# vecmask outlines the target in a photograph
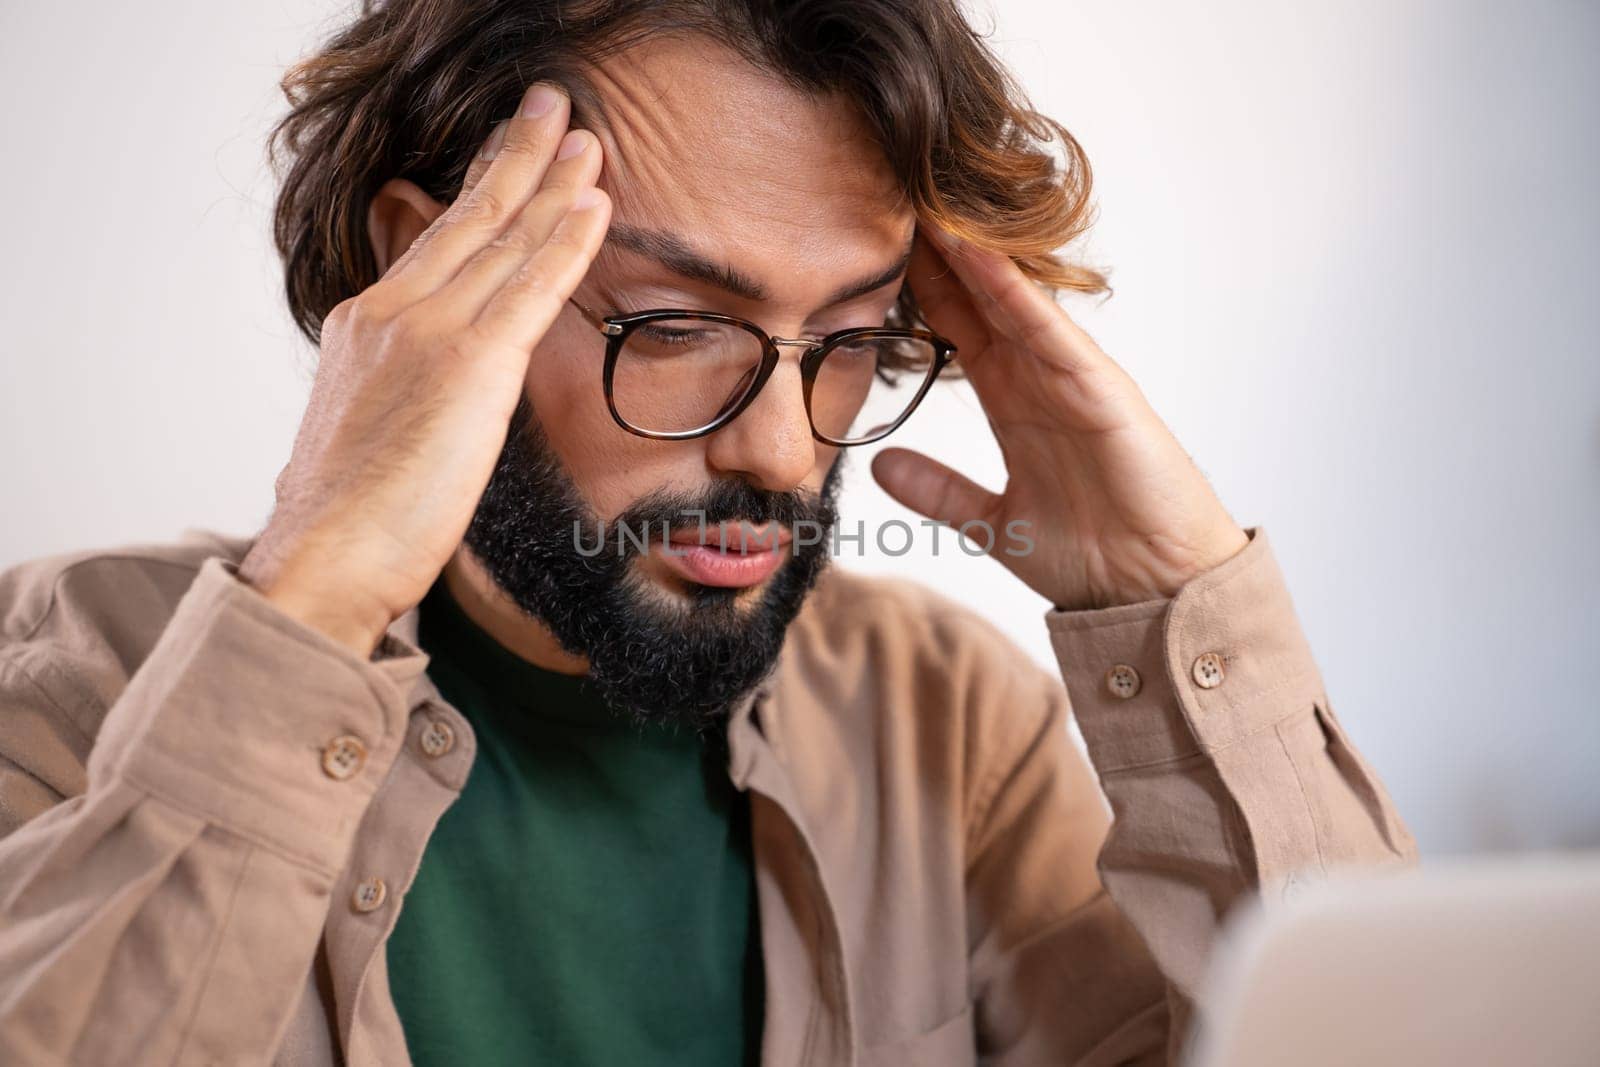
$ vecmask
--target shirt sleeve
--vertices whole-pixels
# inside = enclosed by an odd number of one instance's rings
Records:
[[[105,714],[81,774],[83,791],[64,797],[37,769],[76,763],[54,685],[71,657],[33,640],[0,646],[0,935],[0,1062],[266,1062],[304,992],[335,882],[368,804],[402,744],[407,711],[402,693],[385,671],[283,613],[237,576],[235,564],[213,557],[205,561],[163,632]],[[379,656],[402,652],[390,638]]]
[[[979,862],[1011,872],[1010,900],[1022,902],[1012,949],[994,969],[990,1003],[980,1011],[980,1049],[989,1063],[1176,1063],[1203,991],[1198,987],[1213,940],[1232,906],[1248,893],[1270,901],[1305,881],[1346,865],[1383,866],[1414,861],[1416,846],[1377,776],[1342,732],[1263,528],[1253,527],[1240,553],[1193,579],[1172,598],[1086,611],[1051,610],[1045,617],[1068,699],[1048,690],[1021,698],[1045,709],[1031,723],[1005,786],[988,813]],[[1059,903],[1040,906],[1015,888],[1044,881],[1040,867],[1049,868]],[[1096,781],[1110,812],[1099,822],[1086,816]],[[1088,760],[1064,730],[1069,712],[1081,729]]]

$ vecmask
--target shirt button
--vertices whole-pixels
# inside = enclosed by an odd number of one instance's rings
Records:
[[[364,764],[367,753],[364,743],[358,737],[351,735],[343,735],[335,738],[326,745],[322,753],[322,766],[328,777],[341,781],[346,780],[358,773]]]
[[[1126,664],[1116,664],[1108,670],[1105,677],[1107,686],[1111,693],[1119,699],[1129,699],[1139,692],[1142,684],[1140,676],[1134,667]]]
[[[1192,674],[1195,681],[1201,688],[1210,689],[1218,686],[1224,681],[1223,660],[1217,653],[1208,652],[1199,656],[1193,663]]]
[[[380,877],[369,877],[358,884],[352,892],[351,905],[354,910],[361,913],[369,913],[381,907],[386,899],[386,884]]]
[[[419,747],[428,758],[438,758],[453,750],[455,739],[453,730],[447,723],[436,719],[430,719],[419,735]]]

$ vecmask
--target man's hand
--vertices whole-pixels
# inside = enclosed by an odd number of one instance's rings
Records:
[[[991,492],[926,456],[904,449],[887,448],[874,458],[873,473],[886,492],[913,511],[955,526],[978,519],[994,530],[992,553],[1028,585],[1062,609],[1093,608],[1173,596],[1189,579],[1239,552],[1249,540],[1128,374],[1006,255],[945,243],[946,235],[924,223],[916,240],[907,280],[932,328],[952,340],[998,441],[1010,477],[1002,493]],[[1008,555],[1007,522],[1023,520],[1035,546],[1028,555]]]
[[[373,286],[336,306],[324,322],[318,371],[290,461],[276,481],[277,501],[271,520],[240,568],[240,575],[286,611],[367,657],[391,621],[420,601],[462,539],[505,439],[531,355],[597,256],[610,216],[609,198],[596,187],[603,153],[593,133],[572,131],[580,151],[557,159],[569,119],[569,101],[558,89],[538,114],[540,86],[532,87],[515,117],[498,126],[470,168],[463,191]]]

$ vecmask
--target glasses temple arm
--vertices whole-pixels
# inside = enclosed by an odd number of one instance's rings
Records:
[[[612,332],[608,324],[594,311],[574,297],[569,297],[568,302],[579,309],[582,314],[594,325],[599,329],[608,334]]]

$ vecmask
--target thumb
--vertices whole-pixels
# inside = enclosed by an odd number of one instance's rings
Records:
[[[874,478],[889,496],[908,508],[922,515],[956,527],[973,520],[985,520],[995,513],[1001,497],[934,459],[904,448],[886,448],[876,454],[870,464]]]

